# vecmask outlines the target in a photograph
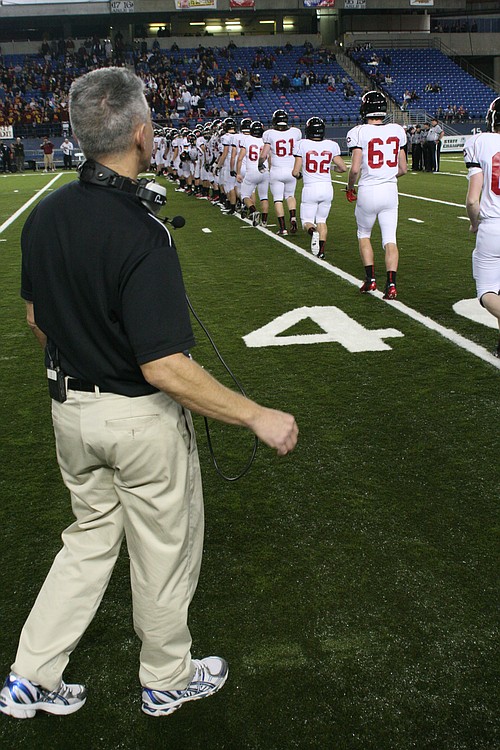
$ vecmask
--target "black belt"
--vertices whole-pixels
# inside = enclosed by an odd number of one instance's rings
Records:
[[[97,388],[101,392],[105,393],[109,393],[111,391],[104,389],[102,389],[87,381],[79,379],[73,378],[68,378],[67,382],[67,386],[68,390],[71,390],[87,392],[95,392]]]

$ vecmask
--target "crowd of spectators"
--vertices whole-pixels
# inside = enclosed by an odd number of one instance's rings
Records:
[[[447,123],[466,122],[470,119],[470,113],[465,105],[448,104],[445,108],[441,107],[438,107],[435,114],[438,119]]]
[[[77,49],[72,38],[48,41],[43,40],[39,56],[26,56],[22,64],[6,64],[4,58],[0,56],[0,125],[13,125],[15,132],[26,136],[32,134],[46,133],[51,136],[57,134],[65,134],[69,131],[68,96],[69,87],[76,76],[95,68],[112,64],[123,65],[125,61],[125,51],[122,36],[118,33],[112,46],[110,39],[102,40],[95,38],[85,40]]]
[[[161,48],[156,38],[150,48],[145,38],[126,48],[120,33],[113,40],[94,37],[77,44],[73,39],[43,40],[38,56],[26,56],[22,64],[6,64],[0,55],[0,125],[13,125],[15,134],[25,137],[46,134],[50,137],[69,134],[68,89],[75,77],[95,68],[112,65],[131,65],[143,80],[154,120],[163,125],[179,125],[190,121],[237,114],[236,104],[243,92],[249,101],[259,94],[263,86],[259,70],[272,71],[277,59],[294,51],[297,55],[297,66],[293,77],[274,75],[270,87],[275,92],[299,92],[319,83],[324,84],[328,91],[335,91],[340,87],[346,100],[357,95],[350,79],[329,72],[315,73],[314,65],[335,62],[335,54],[330,50],[314,49],[310,41],[296,49],[290,43],[270,49],[258,47],[248,68],[232,64],[236,47],[233,41],[223,48],[204,47],[200,44],[196,50],[180,50],[175,42],[168,50]]]

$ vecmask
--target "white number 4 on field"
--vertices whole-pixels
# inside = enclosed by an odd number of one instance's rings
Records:
[[[245,344],[249,347],[260,347],[311,344],[338,343],[350,352],[382,351],[392,349],[383,339],[394,337],[401,337],[405,334],[393,328],[370,330],[358,323],[337,307],[330,306],[300,307],[281,315],[269,323],[243,337]],[[310,319],[324,332],[310,334],[282,335],[288,330],[302,321]]]

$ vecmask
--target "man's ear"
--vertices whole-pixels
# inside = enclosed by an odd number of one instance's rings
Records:
[[[144,146],[144,140],[145,136],[144,129],[144,124],[140,124],[137,128],[135,132],[134,140],[138,148],[143,148]]]
[[[138,126],[135,132],[135,136],[134,141],[137,147],[141,150],[145,150],[146,144],[146,125],[147,124],[143,123]]]

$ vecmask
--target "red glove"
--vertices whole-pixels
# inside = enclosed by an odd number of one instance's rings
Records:
[[[357,200],[357,196],[356,189],[354,188],[352,189],[346,189],[346,196],[347,200],[351,203],[356,201]]]

